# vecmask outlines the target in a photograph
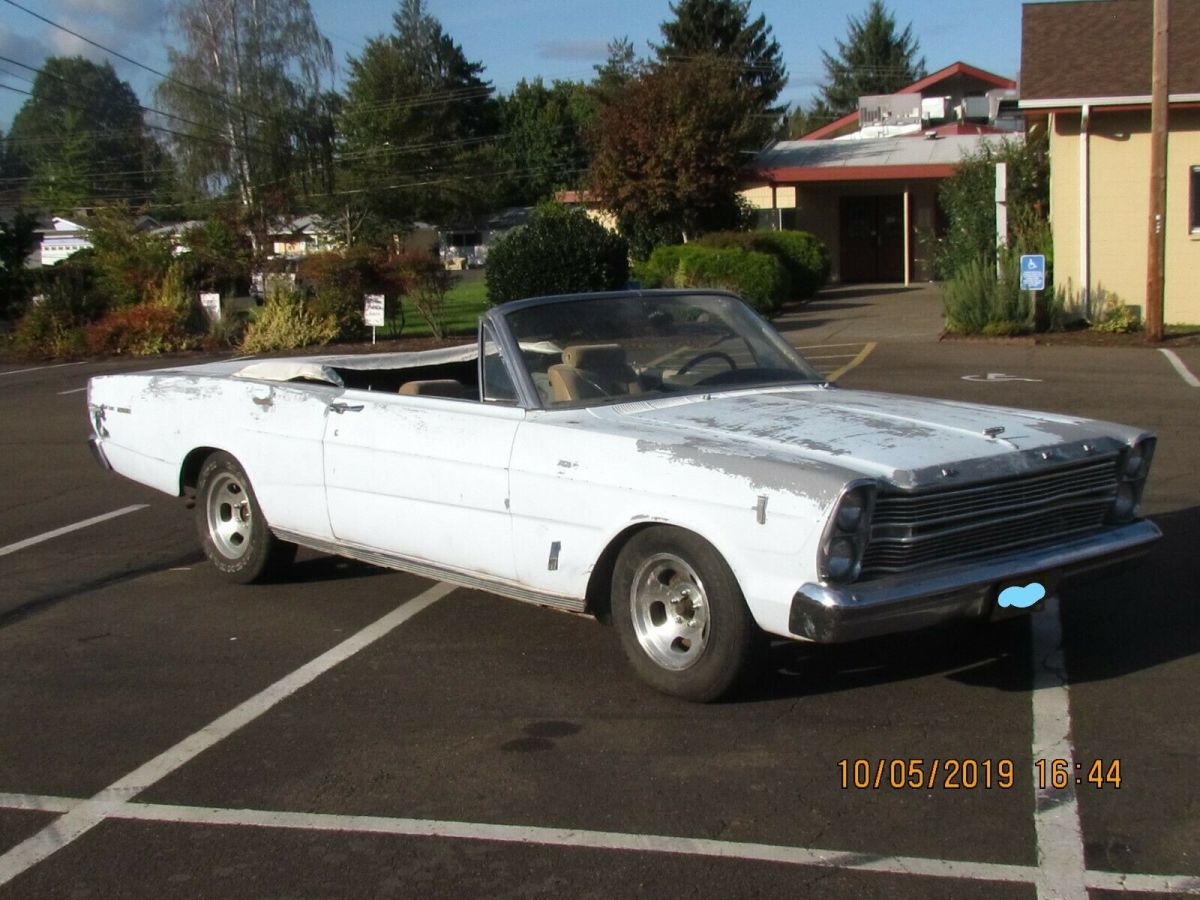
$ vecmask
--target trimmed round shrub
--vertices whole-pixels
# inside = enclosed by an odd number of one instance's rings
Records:
[[[493,305],[529,297],[620,289],[627,283],[629,272],[627,242],[587,216],[583,210],[552,204],[537,207],[529,224],[517,228],[497,241],[488,254],[486,281],[489,300]]]
[[[787,230],[757,232],[758,243],[754,249],[761,250],[768,246],[774,251],[791,275],[794,296],[800,299],[806,299],[814,295],[828,280],[831,269],[830,254],[825,244],[808,232]]]
[[[674,286],[718,288],[728,290],[739,295],[761,313],[771,315],[778,311],[790,294],[791,288],[788,272],[778,258],[771,254],[735,249],[720,249],[691,244],[684,248],[674,280]]]

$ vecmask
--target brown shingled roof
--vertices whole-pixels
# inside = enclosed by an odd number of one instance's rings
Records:
[[[1146,96],[1151,93],[1151,60],[1153,0],[1080,0],[1076,2],[1029,3],[1023,6],[1021,100]],[[1200,92],[1200,7],[1196,0],[1174,0],[1170,4],[1169,60],[1170,66],[1169,89],[1172,94]]]

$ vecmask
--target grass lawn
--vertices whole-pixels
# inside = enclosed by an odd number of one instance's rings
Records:
[[[479,316],[489,308],[485,283],[480,271],[469,271],[462,274],[451,289],[446,298],[447,335],[475,335]],[[378,338],[385,339],[431,336],[432,332],[408,299],[403,302],[403,323],[397,318],[378,330]]]

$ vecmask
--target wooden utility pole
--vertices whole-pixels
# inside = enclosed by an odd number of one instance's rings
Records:
[[[1169,0],[1154,0],[1153,16],[1152,95],[1151,118],[1151,174],[1146,306],[1146,337],[1149,342],[1160,342],[1163,338],[1163,320],[1165,272],[1168,128],[1168,60]]]

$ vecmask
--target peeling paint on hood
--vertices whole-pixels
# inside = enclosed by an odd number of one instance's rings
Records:
[[[1116,430],[1135,434],[1131,429],[1090,420],[1030,411],[870,392],[815,388],[789,389],[708,396],[701,401],[683,404],[641,404],[638,409],[604,408],[592,410],[601,419],[623,418],[627,428],[632,421],[689,437],[682,444],[719,452],[730,452],[751,457],[819,462],[873,476],[908,481],[897,474],[973,460],[1015,455],[1019,452],[1080,440]]]

